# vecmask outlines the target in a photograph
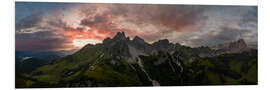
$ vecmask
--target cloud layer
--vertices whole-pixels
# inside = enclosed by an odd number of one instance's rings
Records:
[[[151,43],[158,40],[167,38],[172,42],[194,47],[203,46],[210,46],[243,38],[251,47],[257,47],[257,7],[251,6],[209,6],[187,5],[148,5],[144,4],[140,5],[136,4],[81,4],[71,3],[67,4],[63,3],[27,3],[17,2],[16,5],[16,17],[16,50],[33,51],[69,50],[78,49],[79,47],[72,45],[74,39],[92,39],[101,41],[107,37],[112,37],[117,33],[115,32],[123,31],[132,38],[137,35],[143,38],[148,42]],[[43,7],[40,7],[35,4],[42,4]],[[32,8],[40,8],[33,11],[31,11]],[[23,15],[23,13],[31,13],[28,15]],[[55,7],[54,9],[45,6]]]

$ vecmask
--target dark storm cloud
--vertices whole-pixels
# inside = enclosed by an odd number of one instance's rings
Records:
[[[73,47],[73,46],[69,44],[73,42],[71,42],[66,39],[62,37],[61,30],[69,29],[73,29],[65,22],[60,18],[58,17],[57,16],[48,18],[49,17],[45,15],[47,14],[33,14],[23,18],[20,20],[15,24],[16,28],[16,36],[15,40],[16,44],[16,50],[23,51],[29,51],[38,52],[47,51],[64,50],[69,49]]]
[[[21,30],[22,29],[29,28],[37,26],[42,19],[42,15],[38,13],[34,14],[33,14],[26,17],[22,19],[15,24],[16,30]]]
[[[55,37],[51,37],[56,35],[52,32],[46,31],[43,32],[37,32],[34,34],[25,33],[23,34],[17,34],[16,37],[16,50],[23,51],[29,51],[29,50],[38,52],[43,51],[48,51],[61,50],[61,48],[69,48],[72,46],[70,45],[65,44],[69,42],[69,41],[63,38]]]
[[[204,10],[205,12],[205,7],[198,6],[176,5],[139,5],[117,4],[99,4],[95,5],[89,4],[82,8],[81,9],[81,13],[86,17],[81,21],[81,25],[92,25],[104,31],[110,31],[116,28],[121,28],[123,31],[134,34],[128,35],[133,37],[136,32],[138,36],[143,37],[147,41],[152,42],[162,38],[167,34],[174,32],[195,32],[200,29],[195,27],[202,26],[208,17],[203,15]]]
[[[253,48],[257,48],[258,46],[258,8],[256,7],[251,7],[251,8],[247,13],[242,16],[243,17],[242,21],[243,20],[241,24],[240,22],[240,26],[245,27],[246,31],[245,29],[246,33],[242,34],[242,37],[247,40],[246,41],[249,45],[249,46]]]
[[[202,15],[202,13],[204,10],[204,8],[203,7],[193,6],[187,6],[167,5],[122,5],[115,5],[113,9],[112,7],[112,13],[117,15],[118,16],[124,16],[122,17],[126,18],[126,22],[132,22],[137,24],[138,25],[147,23],[149,24],[153,24],[159,26],[161,25],[166,27],[171,28],[168,30],[174,30],[179,31],[184,30],[183,28],[190,26],[192,26],[196,24],[196,22],[200,22],[201,20],[205,20],[208,18],[207,17]]]
[[[256,22],[257,24],[258,18],[258,8],[256,7],[252,7],[252,9],[247,12],[247,13],[243,15],[243,22]]]
[[[206,19],[208,18],[206,16],[202,16],[202,14],[201,14],[204,10],[203,8],[187,7],[179,7],[175,6],[175,7],[168,8],[166,11],[166,9],[162,10],[161,14],[153,17],[155,23],[161,24],[170,28],[173,30],[179,31],[184,30],[185,27],[194,26],[196,23]]]
[[[168,37],[174,42],[180,42],[180,43],[185,45],[194,47],[205,46],[211,46],[223,43],[235,41],[239,39],[244,39],[245,41],[250,47],[255,48],[257,47],[257,11],[257,7],[229,6],[204,6],[204,10],[203,15],[207,17],[203,25],[195,28],[199,31],[197,32],[185,33],[181,32],[177,33],[178,32],[172,32],[171,37]],[[194,25],[195,26],[198,24]]]
[[[83,19],[81,22],[82,25],[86,25],[91,24],[91,25],[102,24],[107,22],[106,18],[103,16],[95,16],[92,21],[89,17],[89,19]]]
[[[113,27],[115,26],[112,26],[111,22],[107,16],[108,14],[106,15],[97,15],[93,17],[83,19],[82,21],[81,19],[81,25],[88,26],[93,26],[99,29],[99,31],[102,31],[100,32],[105,31],[109,31],[115,28]]]
[[[55,18],[57,19],[47,21],[46,23],[51,27],[55,27],[59,28],[63,30],[71,30],[75,29],[71,27],[65,22],[60,18]]]
[[[192,42],[196,45],[200,45],[211,46],[224,43],[225,42],[229,42],[234,41],[238,39],[239,39],[240,35],[241,35],[241,31],[237,29],[226,27],[222,27],[221,30],[222,31],[220,31],[216,34],[214,34],[210,33],[203,36],[198,39],[196,39],[193,41]]]
[[[247,40],[246,38],[241,35],[244,35],[250,33],[250,31],[248,30],[232,28],[230,27],[225,26],[221,27],[220,31],[219,31],[215,34],[211,33],[205,34],[200,35],[202,36],[197,36],[200,38],[192,39],[188,41],[189,45],[194,46],[214,46],[218,44],[222,44],[222,43],[235,41],[240,39],[244,39]]]

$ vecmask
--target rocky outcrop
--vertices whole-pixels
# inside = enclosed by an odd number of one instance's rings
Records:
[[[172,52],[175,50],[177,49],[175,48],[179,48],[182,46],[178,43],[174,44],[169,42],[169,40],[167,39],[162,39],[164,40],[160,40],[158,41],[153,43],[152,45],[155,49],[159,51]]]

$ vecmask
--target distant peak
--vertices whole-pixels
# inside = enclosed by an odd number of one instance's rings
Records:
[[[237,53],[245,51],[248,51],[249,49],[247,45],[244,40],[245,39],[240,39],[235,41],[234,41],[221,44],[217,45],[214,47],[213,48],[213,49],[220,50],[224,50],[224,52]]]
[[[227,43],[227,44],[232,45],[236,46],[234,45],[240,45],[246,47],[247,47],[247,45],[245,41],[243,40],[245,39],[239,39],[239,40]]]
[[[246,44],[244,40],[245,39],[240,39],[235,42],[240,43],[245,43]]]

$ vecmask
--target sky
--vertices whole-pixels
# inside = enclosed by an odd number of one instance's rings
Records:
[[[235,41],[243,38],[250,48],[257,48],[258,40],[258,15],[257,6],[228,6],[194,5],[177,5],[155,4],[112,4],[108,3],[104,4],[90,3],[62,3],[30,2],[15,2],[15,44],[16,51],[29,51],[38,52],[47,51],[78,50],[88,43],[93,44],[101,43],[104,39],[108,37],[112,38],[116,33],[121,31],[131,38],[138,36],[142,38],[148,43],[152,43],[161,39],[167,39],[171,42],[192,47],[209,46]]]

